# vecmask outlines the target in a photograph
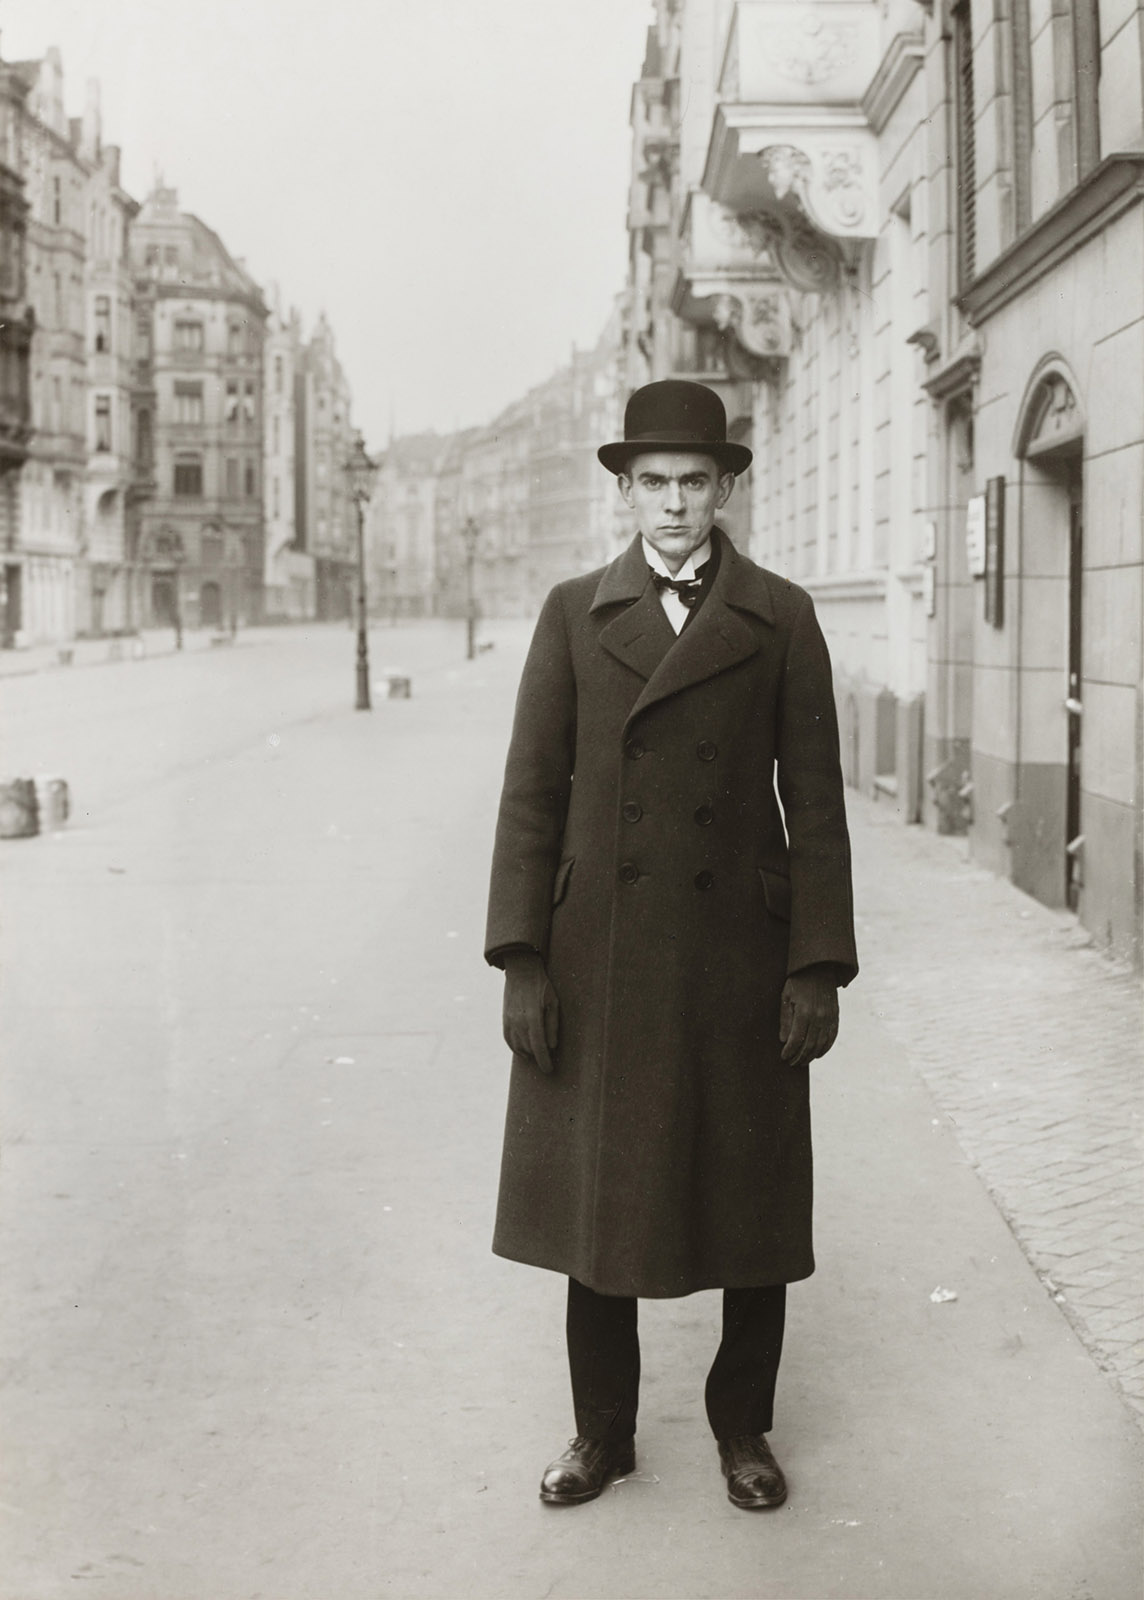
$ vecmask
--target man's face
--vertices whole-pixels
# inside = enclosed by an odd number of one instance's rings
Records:
[[[635,455],[617,481],[626,504],[633,510],[639,531],[660,555],[670,573],[675,574],[692,553],[702,545],[711,531],[717,510],[726,503],[734,484],[734,474],[721,471],[713,457],[700,453],[667,451]]]

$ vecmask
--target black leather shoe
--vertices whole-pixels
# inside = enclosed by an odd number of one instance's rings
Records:
[[[546,1469],[541,1480],[540,1499],[548,1504],[579,1504],[597,1497],[610,1479],[633,1472],[635,1468],[634,1440],[630,1437],[619,1441],[594,1440],[578,1436],[570,1441],[569,1449]]]
[[[734,1437],[717,1443],[723,1473],[728,1485],[728,1497],[733,1504],[744,1509],[765,1509],[780,1506],[787,1498],[787,1485],[782,1471],[774,1457],[764,1434]]]

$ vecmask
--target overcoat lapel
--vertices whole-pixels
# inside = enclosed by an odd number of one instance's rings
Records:
[[[677,643],[676,636],[664,613],[638,538],[604,571],[591,608],[593,614],[618,603],[625,608],[604,623],[598,641],[611,654],[646,680],[651,678],[665,656]]]
[[[728,537],[716,528],[711,535],[720,541],[720,564],[711,590],[702,605],[655,668],[628,717],[629,722],[649,706],[740,663],[756,653],[762,644],[759,633],[740,612],[746,610],[773,626],[775,620],[772,598],[761,570],[740,561]]]

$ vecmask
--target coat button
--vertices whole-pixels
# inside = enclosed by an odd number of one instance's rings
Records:
[[[707,761],[713,761],[717,755],[717,748],[715,744],[709,740],[704,739],[700,741],[697,747],[697,755],[700,760]]]
[[[705,869],[697,873],[694,880],[696,888],[700,890],[707,890],[714,886],[714,875],[709,869]]]
[[[694,811],[694,821],[701,826],[708,826],[714,821],[714,812],[712,807],[707,804],[702,804]]]
[[[634,863],[628,862],[624,862],[619,869],[619,876],[622,882],[629,884],[633,884],[637,882],[640,875],[638,867]]]
[[[625,753],[629,759],[636,760],[642,758],[645,753],[645,748],[641,741],[637,739],[630,739],[625,746]]]
[[[630,823],[638,822],[642,816],[642,808],[637,802],[629,801],[624,803],[622,809],[622,813],[624,820]]]

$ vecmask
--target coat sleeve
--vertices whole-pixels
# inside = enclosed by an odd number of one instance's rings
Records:
[[[571,789],[575,747],[576,688],[563,604],[558,588],[550,593],[539,616],[519,688],[495,836],[485,947],[486,961],[501,966],[507,947],[526,947],[545,953],[548,938],[554,880],[557,869]]]
[[[792,904],[788,973],[819,963],[835,963],[840,983],[849,983],[858,972],[854,933],[850,843],[846,820],[830,657],[809,596],[805,596],[795,616],[780,695],[776,775],[789,839]]]

